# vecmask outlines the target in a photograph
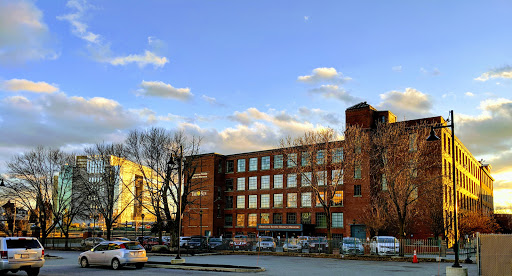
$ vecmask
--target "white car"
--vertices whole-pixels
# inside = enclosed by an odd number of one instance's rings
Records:
[[[340,249],[343,254],[356,255],[363,255],[364,253],[364,249],[362,241],[360,239],[353,237],[347,237],[343,238],[342,244]]]
[[[13,273],[23,270],[30,276],[38,276],[40,269],[45,264],[44,253],[44,248],[38,240],[37,238],[29,237],[0,237],[0,274],[2,275],[9,271]]]
[[[273,238],[269,236],[262,236],[257,239],[256,248],[257,251],[268,250],[272,251],[276,251],[276,243],[275,243]]]
[[[107,241],[99,244],[95,247],[88,251],[81,253],[78,258],[78,262],[83,269],[91,265],[107,265],[112,267],[112,269],[116,270],[126,265],[134,265],[138,270],[144,266],[148,259],[146,255],[146,251],[138,242],[132,241]]]
[[[181,236],[179,240],[180,246],[181,247],[183,247],[181,248],[188,246],[188,242],[190,241],[191,237],[183,236],[182,237]]]
[[[294,251],[297,252],[302,250],[302,246],[299,240],[289,240],[289,241],[284,243],[283,247],[283,251],[286,252]]]
[[[399,253],[399,247],[400,249],[399,240],[394,237],[390,236],[376,236],[371,239],[370,246],[370,253],[372,254],[383,255],[395,255]]]

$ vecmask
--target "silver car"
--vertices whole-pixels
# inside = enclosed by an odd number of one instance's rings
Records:
[[[44,253],[44,248],[39,242],[37,238],[29,237],[0,237],[0,274],[2,275],[10,270],[13,274],[23,269],[30,276],[38,276],[40,269],[45,264]]]
[[[146,251],[138,242],[132,241],[107,241],[101,243],[95,247],[88,251],[81,253],[78,258],[78,263],[84,268],[90,265],[107,265],[112,267],[112,269],[116,270],[126,265],[134,265],[138,270],[144,266],[148,259],[146,255]]]
[[[100,243],[105,241],[105,239],[98,237],[90,237],[83,240],[82,239],[81,246],[85,247],[86,246],[91,247],[96,245]]]
[[[353,237],[345,237],[342,242],[341,251],[343,254],[356,255],[363,255],[364,253],[364,249],[362,241],[360,239]]]
[[[256,243],[256,247],[257,251],[265,250],[276,251],[276,243],[275,243],[273,238],[269,236],[263,236],[258,238],[258,242]]]

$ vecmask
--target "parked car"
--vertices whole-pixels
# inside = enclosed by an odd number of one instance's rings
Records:
[[[230,248],[234,249],[235,250],[248,250],[252,248],[252,246],[250,242],[248,241],[248,237],[245,235],[236,235],[230,243]]]
[[[180,243],[180,247],[184,247],[183,248],[187,246],[188,242],[189,241],[191,237],[185,236],[180,237],[179,241]]]
[[[23,270],[30,276],[38,276],[40,269],[45,264],[44,253],[44,248],[38,240],[37,238],[29,237],[0,237],[0,274],[2,275],[9,271],[13,273]]]
[[[211,249],[224,249],[224,243],[222,239],[223,238],[210,238],[208,242],[208,248]]]
[[[399,253],[399,240],[394,237],[390,236],[376,236],[371,239],[370,246],[370,254],[385,255],[395,255]]]
[[[347,237],[343,238],[342,243],[340,247],[340,251],[344,254],[355,255],[363,255],[364,253],[364,249],[362,241],[360,239],[353,237]]]
[[[206,249],[207,247],[207,242],[206,237],[196,236],[194,236],[190,238],[187,245],[187,249]]]
[[[136,237],[135,241],[139,242],[142,246],[144,243],[144,241],[152,237],[150,236],[138,236],[140,237]]]
[[[265,250],[269,250],[275,252],[276,250],[276,244],[273,238],[274,237],[266,236],[262,236],[257,239],[256,248],[256,250],[260,251]]]
[[[283,244],[283,251],[286,252],[297,252],[302,250],[303,246],[301,245],[301,241],[297,239],[288,239],[288,241]]]
[[[113,236],[112,241],[129,241],[131,240],[125,237],[114,237]]]
[[[148,259],[146,255],[146,251],[137,241],[105,241],[88,251],[81,253],[78,258],[78,262],[82,268],[90,267],[88,265],[107,265],[112,267],[112,269],[116,270],[126,265],[134,265],[138,270],[144,266]]]
[[[98,237],[90,237],[81,241],[81,246],[94,246],[100,243],[105,241],[105,239]]]
[[[145,238],[143,241],[143,247],[147,250],[151,250],[151,248],[155,245],[159,245],[160,243],[160,241],[158,237],[148,237],[150,238]]]
[[[317,253],[326,252],[328,248],[328,243],[326,238],[324,237],[311,237],[308,243],[309,248],[309,252],[315,252]]]
[[[300,236],[296,239],[298,239],[298,241],[303,248],[308,246],[309,240],[312,239],[308,236]]]

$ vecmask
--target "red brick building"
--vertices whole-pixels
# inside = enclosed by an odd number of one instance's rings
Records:
[[[198,166],[194,179],[201,182],[201,191],[192,194],[194,204],[188,206],[185,212],[183,223],[183,235],[205,235],[231,237],[237,234],[254,235],[260,234],[281,235],[326,235],[325,213],[322,207],[317,205],[314,196],[306,190],[300,188],[303,180],[296,176],[288,166],[286,158],[279,149],[226,155],[214,153],[200,155]],[[369,177],[356,177],[352,174],[346,173],[339,191],[336,191],[336,200],[331,210],[331,232],[334,238],[345,236],[355,236],[363,238],[367,235],[365,226],[360,221],[361,212],[370,202],[370,189],[372,184]],[[494,181],[490,174],[490,165],[484,165],[477,161],[456,137],[456,166],[459,209],[481,210],[487,213],[493,213],[492,185]],[[386,123],[396,123],[396,116],[389,111],[379,111],[364,102],[346,109],[346,125],[358,124],[364,128],[374,128],[377,122]],[[441,141],[438,151],[443,164],[442,173],[451,174],[451,133],[446,127],[441,132]],[[453,211],[452,189],[453,185],[451,181],[443,181],[443,194],[437,195],[443,198],[445,221],[449,222]],[[414,121],[427,120],[431,123],[446,124],[444,119],[439,116]],[[363,162],[360,173],[369,175],[369,166]],[[424,229],[418,233],[423,237],[429,237],[430,233]],[[341,140],[340,147],[344,147]]]

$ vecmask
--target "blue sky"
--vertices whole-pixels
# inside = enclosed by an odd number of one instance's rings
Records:
[[[363,100],[379,109],[393,111],[401,120],[440,115],[446,117],[452,108],[456,115],[456,134],[479,160],[483,158],[492,165],[495,178],[495,201],[498,208],[511,204],[512,190],[512,70],[511,1],[155,1],[0,1],[0,172],[5,172],[4,162],[12,156],[30,149],[39,144],[77,151],[87,144],[105,141],[121,141],[128,130],[156,126],[181,130],[204,137],[203,150],[207,152],[231,153],[273,148],[285,135],[299,135],[305,131],[328,126],[340,130],[344,127],[344,109]]]

